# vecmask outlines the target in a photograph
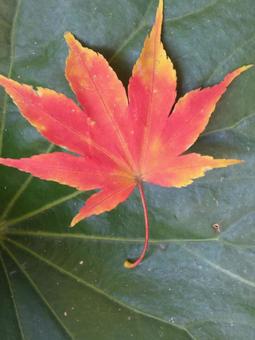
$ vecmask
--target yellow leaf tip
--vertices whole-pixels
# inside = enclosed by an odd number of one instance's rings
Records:
[[[163,0],[159,0],[157,11],[157,12],[156,16],[160,16],[162,21],[163,11]]]
[[[133,267],[133,263],[128,260],[125,260],[123,264],[123,266],[127,269],[132,269]]]
[[[245,163],[245,162],[244,160],[232,159],[226,159],[225,167],[229,166],[234,165]]]
[[[246,70],[247,70],[254,66],[254,64],[248,64],[250,65],[245,65],[243,66],[245,71]]]
[[[75,218],[71,221],[71,223],[69,227],[72,228],[78,223]]]
[[[232,159],[230,159],[230,163],[231,162],[235,164],[242,163],[246,162],[244,160]]]
[[[79,212],[72,220],[70,226],[70,228],[74,227],[75,225],[79,223],[79,222],[87,217],[87,216],[84,215],[83,217]]]
[[[241,164],[246,162],[243,160],[233,160],[233,164]]]
[[[75,40],[74,35],[70,32],[65,32],[64,37],[66,41],[66,42],[68,45],[72,44]]]
[[[248,70],[249,69],[255,65],[252,64],[248,64],[250,65],[244,65],[239,68],[235,71],[239,72],[237,74],[239,75],[244,72]]]

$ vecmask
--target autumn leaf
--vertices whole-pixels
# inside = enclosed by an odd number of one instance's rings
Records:
[[[40,87],[36,89],[0,75],[0,83],[11,97],[23,115],[43,136],[56,145],[63,146],[73,153],[56,152],[18,159],[0,158],[0,164],[18,169],[45,180],[55,181],[82,190],[100,189],[92,195],[71,222],[72,227],[84,218],[111,210],[130,196],[136,186],[139,190],[144,211],[145,225],[145,240],[143,250],[136,261],[125,261],[125,267],[134,268],[142,261],[148,248],[149,234],[148,212],[143,187],[143,181],[167,187],[183,187],[192,183],[194,179],[204,176],[206,171],[240,163],[234,159],[217,159],[195,153],[185,153],[204,130],[217,103],[231,82],[251,66],[244,66],[228,74],[221,83],[210,87],[191,91],[176,102],[176,73],[171,61],[167,56],[161,41],[161,31],[163,16],[163,0],[160,0],[154,25],[146,40],[141,54],[134,67],[128,88],[128,99],[124,87],[103,56],[81,45],[71,33],[66,33],[65,38],[70,50],[66,65],[66,77],[79,102],[79,106],[72,100],[60,93]]]

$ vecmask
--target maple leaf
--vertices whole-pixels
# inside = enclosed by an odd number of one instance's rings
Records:
[[[45,137],[52,143],[66,148],[78,156],[61,151],[18,159],[0,158],[0,164],[13,167],[45,180],[51,180],[83,190],[99,189],[99,192],[92,195],[71,222],[71,227],[84,218],[111,210],[130,196],[135,187],[138,187],[143,205],[145,221],[145,240],[143,250],[135,262],[125,261],[125,267],[134,269],[142,260],[148,247],[149,233],[148,211],[143,188],[143,181],[167,187],[183,187],[191,184],[193,180],[204,175],[207,170],[229,166],[241,162],[234,159],[217,159],[195,153],[184,154],[197,139],[206,126],[217,103],[233,80],[251,66],[244,66],[228,74],[221,83],[210,87],[191,91],[175,103],[176,95],[176,74],[172,62],[167,56],[161,41],[161,31],[163,16],[163,0],[160,0],[154,25],[146,40],[140,56],[134,67],[128,88],[128,100],[124,87],[103,56],[81,45],[71,33],[66,33],[65,38],[70,50],[66,65],[66,77],[81,106],[64,95],[49,89],[41,88],[34,89],[30,86],[19,83],[0,75],[0,83],[16,104],[25,118]]]

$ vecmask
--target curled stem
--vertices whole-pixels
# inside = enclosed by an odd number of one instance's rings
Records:
[[[145,227],[145,237],[143,249],[138,259],[133,262],[126,260],[124,263],[124,267],[130,269],[132,269],[139,265],[143,259],[146,253],[148,247],[149,237],[149,229],[148,210],[144,192],[143,185],[141,181],[139,182],[138,183],[138,187],[140,195],[144,213]]]

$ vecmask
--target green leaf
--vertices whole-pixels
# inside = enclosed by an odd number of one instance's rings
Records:
[[[142,246],[144,232],[142,207],[137,193],[114,211],[84,221],[72,231],[68,225],[88,194],[76,192],[67,187],[34,179],[13,169],[0,167],[1,220],[0,225],[0,290],[1,294],[0,317],[1,338],[6,339],[161,339],[255,339],[255,235],[254,220],[255,184],[254,177],[255,155],[255,71],[250,69],[233,83],[219,104],[207,130],[193,148],[203,153],[220,157],[244,159],[244,164],[208,173],[205,177],[185,189],[165,189],[151,185],[146,186],[152,230],[149,253],[141,266],[131,271],[123,268],[122,263],[128,257],[137,257]],[[133,64],[138,56],[146,34],[153,21],[157,0],[107,0],[50,0],[44,1],[22,0],[0,0],[0,71],[22,82],[48,87],[72,95],[64,78],[64,64],[67,51],[62,35],[68,29],[88,45],[104,54],[126,84]],[[213,84],[222,79],[225,74],[239,66],[255,62],[255,8],[253,0],[195,0],[165,0],[164,43],[177,68],[179,76],[179,96],[192,88]],[[6,157],[25,157],[54,149],[21,116],[1,89],[0,96],[1,115],[0,130],[2,155]],[[222,233],[216,234],[212,228],[214,222],[222,225]]]

